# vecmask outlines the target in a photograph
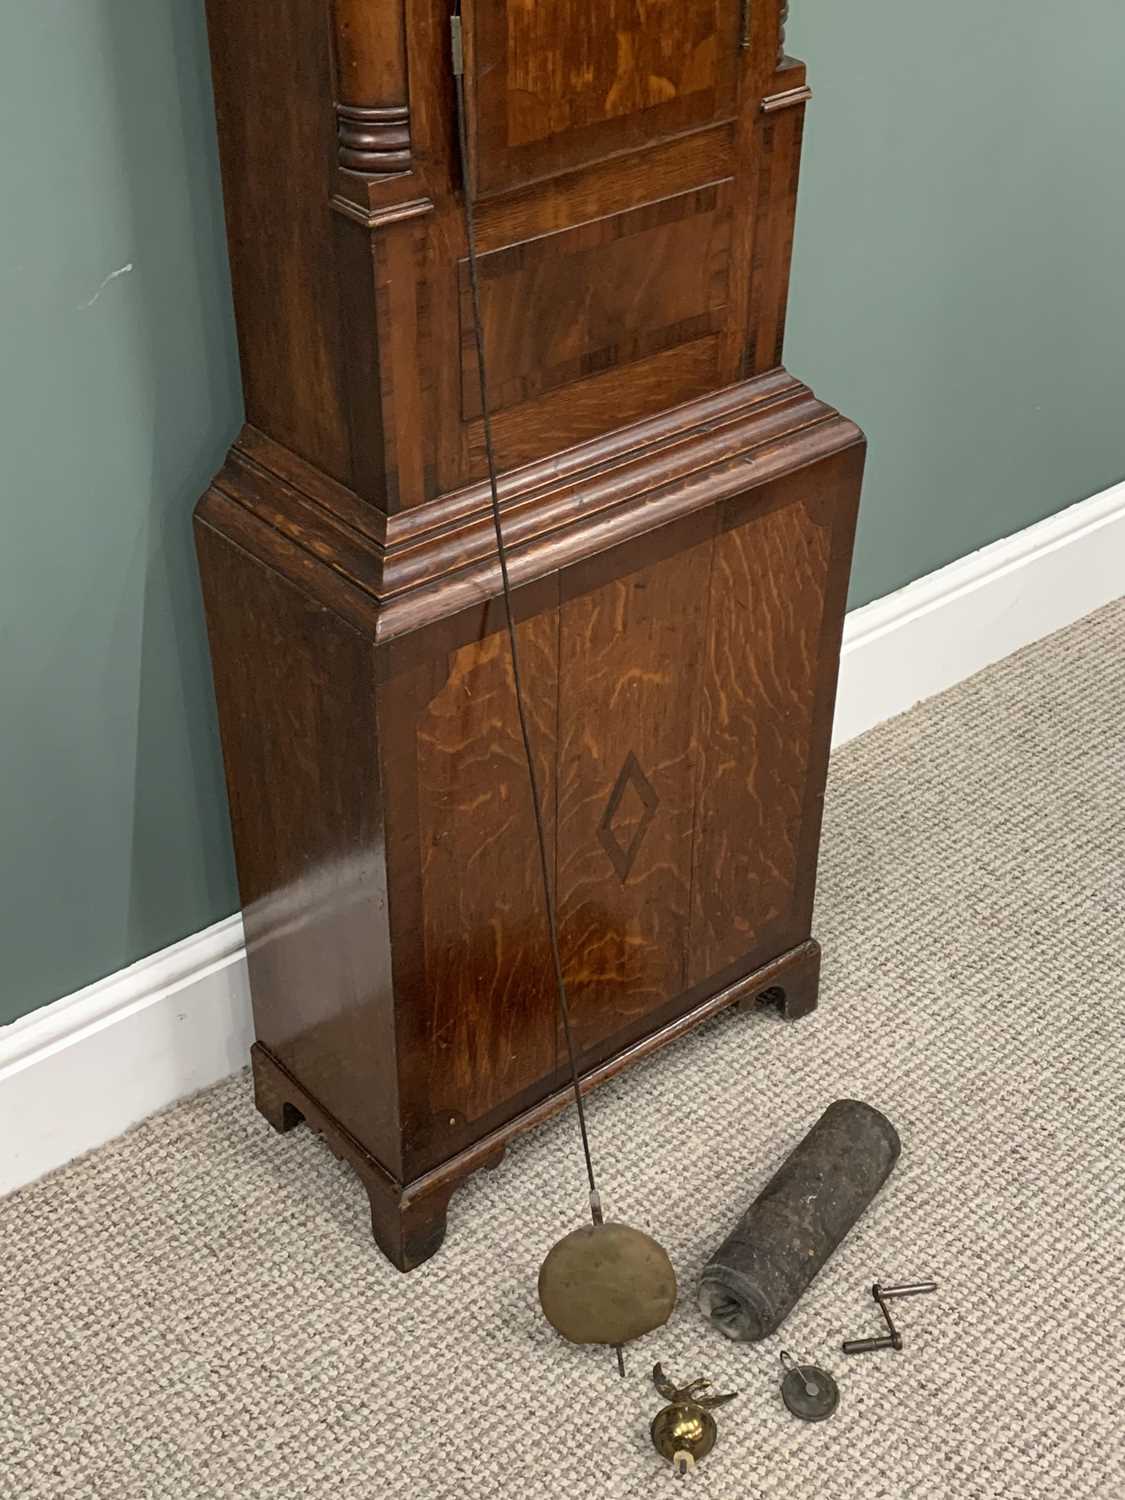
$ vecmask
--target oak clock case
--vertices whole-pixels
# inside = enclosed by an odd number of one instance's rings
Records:
[[[490,513],[454,120],[447,5],[409,0],[207,0],[247,424],[195,516],[245,926],[256,1035],[252,1056],[257,1105],[279,1131],[305,1119],[356,1169],[369,1194],[375,1240],[405,1270],[438,1249],[453,1188],[568,1098]],[[773,997],[793,1019],[815,1006],[820,961],[811,923],[822,797],[864,444],[859,430],[782,368],[781,352],[806,85],[803,65],[786,56],[778,0],[465,0],[465,60],[485,345],[504,519],[564,964],[584,1080],[594,1084],[728,1005]]]

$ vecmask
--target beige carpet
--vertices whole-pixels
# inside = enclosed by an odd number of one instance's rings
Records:
[[[254,1115],[245,1074],[183,1104],[0,1206],[0,1497],[414,1499],[656,1496],[674,1482],[647,1445],[647,1423],[659,1405],[647,1373],[657,1358],[682,1381],[702,1375],[744,1394],[720,1413],[720,1446],[687,1483],[700,1497],[865,1500],[1125,1496],[1125,850],[1125,605],[1114,606],[882,728],[837,755],[831,784],[817,928],[827,955],[821,1011],[791,1028],[769,1015],[727,1015],[592,1097],[591,1124],[611,1213],[651,1227],[670,1249],[684,1292],[671,1325],[632,1348],[628,1381],[619,1381],[611,1357],[562,1345],[538,1315],[534,1281],[544,1249],[582,1216],[582,1175],[570,1116],[540,1128],[454,1198],[445,1249],[422,1271],[402,1278],[373,1251],[360,1186],[307,1130],[279,1139]],[[905,1155],[883,1194],[803,1299],[780,1336],[760,1346],[731,1346],[700,1319],[692,1292],[704,1257],[829,1100],[850,1093],[879,1105],[900,1127]],[[833,1421],[806,1427],[782,1409],[775,1384],[781,1346],[830,1366],[843,1393]],[[839,1341],[878,1330],[867,1288],[874,1279],[937,1278],[940,1294],[901,1305],[907,1350],[845,1360]]]

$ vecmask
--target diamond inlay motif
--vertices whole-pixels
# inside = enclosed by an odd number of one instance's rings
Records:
[[[659,806],[659,798],[631,750],[625,760],[598,828],[598,836],[622,884],[627,880],[646,834]]]

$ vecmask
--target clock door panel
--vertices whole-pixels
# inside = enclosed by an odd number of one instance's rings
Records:
[[[474,6],[470,71],[476,114],[478,192],[493,192],[551,175],[731,116],[735,112],[740,0],[478,0]]]
[[[638,363],[652,356],[706,340],[714,347],[730,300],[733,182],[729,179],[487,253],[479,258],[483,334],[489,374],[491,408],[498,413],[535,401],[549,392]],[[481,407],[468,265],[459,265],[462,416],[467,420],[480,417]],[[658,394],[661,406],[698,394],[693,381],[681,392],[670,375]],[[602,420],[616,426],[617,408],[601,405]]]
[[[560,939],[575,1034],[587,1063],[605,1054],[611,1039],[631,1030],[648,1030],[647,1017],[683,991],[691,908],[691,850],[697,751],[692,732],[703,661],[711,559],[710,512],[692,519],[687,548],[616,576],[612,557],[581,565],[564,575],[559,637],[558,908]]]
[[[615,575],[610,557],[572,569],[564,576],[559,639],[558,916],[575,1032],[587,1066],[805,938],[809,837],[819,826],[819,737],[827,732],[824,633],[835,527],[847,522],[846,507],[806,502],[804,490],[791,482],[785,488],[754,492],[708,514],[714,533],[696,516],[690,528],[669,528],[656,560]]]

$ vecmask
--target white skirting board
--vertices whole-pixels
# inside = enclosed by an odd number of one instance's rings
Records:
[[[246,1061],[252,1034],[241,919],[235,915],[126,969],[41,1009],[0,1031],[0,1196],[112,1138],[155,1111],[238,1070]],[[1125,594],[1125,489],[1125,482],[849,614],[846,624],[833,741],[836,746]]]
[[[954,562],[893,593],[849,613],[845,626],[833,740],[836,747],[1013,653],[1125,595],[1125,482]]]
[[[0,1196],[114,1137],[153,1112],[240,1069],[247,1059],[252,1033],[241,916],[232,916],[84,989],[44,1007],[0,1031]]]

